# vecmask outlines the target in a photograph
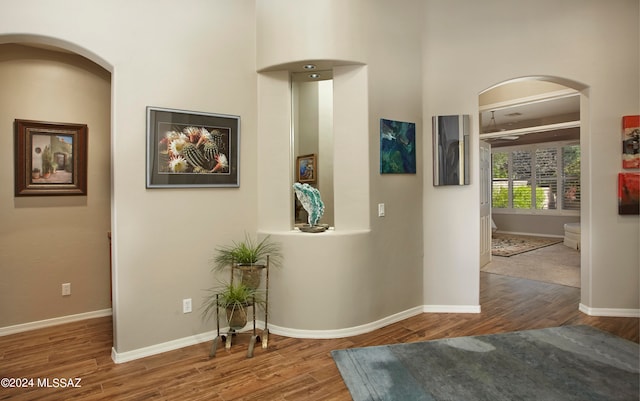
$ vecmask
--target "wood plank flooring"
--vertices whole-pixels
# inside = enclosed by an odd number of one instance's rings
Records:
[[[422,314],[369,333],[349,338],[325,340],[295,339],[271,334],[268,349],[256,348],[254,359],[245,359],[249,336],[239,336],[230,351],[219,347],[216,358],[208,359],[209,342],[117,365],[111,360],[112,330],[111,318],[99,318],[0,337],[0,378],[34,378],[33,388],[0,388],[0,400],[196,400],[351,400],[350,396],[330,355],[331,350],[336,349],[484,334],[576,324],[587,324],[636,342],[640,340],[639,319],[591,317],[578,312],[579,289],[570,287],[486,273],[481,273],[481,314]],[[80,378],[80,388],[37,388],[37,378]]]

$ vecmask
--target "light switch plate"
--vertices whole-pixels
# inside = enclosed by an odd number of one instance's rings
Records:
[[[183,313],[191,313],[192,311],[192,299],[190,298],[188,299],[183,299]]]
[[[62,296],[67,296],[71,295],[71,283],[63,283],[62,286]]]

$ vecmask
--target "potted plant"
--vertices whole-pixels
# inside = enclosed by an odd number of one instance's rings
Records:
[[[204,304],[205,308],[202,314],[205,318],[217,310],[216,308],[225,309],[227,321],[231,330],[241,330],[247,323],[247,308],[255,304],[262,305],[264,301],[261,296],[259,290],[247,286],[241,283],[233,283],[224,284],[216,288],[210,290],[211,294],[206,299]]]
[[[53,162],[53,155],[50,147],[46,145],[42,155],[42,168],[43,166],[42,173],[44,177],[45,178],[49,178],[50,176],[53,172],[52,168]]]
[[[261,271],[265,268],[268,258],[270,266],[280,267],[282,262],[282,256],[280,244],[271,240],[270,235],[259,241],[245,233],[245,240],[238,242],[234,241],[231,245],[221,246],[217,248],[214,256],[211,260],[214,270],[221,271],[228,267],[232,267],[241,272],[241,282],[250,288],[255,289],[259,287],[261,278]]]

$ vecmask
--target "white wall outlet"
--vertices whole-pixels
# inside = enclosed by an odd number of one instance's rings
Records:
[[[186,299],[183,299],[183,313],[191,313],[192,311],[192,299],[190,298]]]
[[[63,283],[62,286],[62,296],[67,296],[71,295],[71,283]]]
[[[378,217],[384,217],[385,215],[385,204],[383,203],[379,203],[378,206]]]

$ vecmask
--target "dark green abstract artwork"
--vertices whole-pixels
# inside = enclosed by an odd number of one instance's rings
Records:
[[[394,120],[380,119],[380,174],[416,174],[416,161],[415,138],[416,129],[415,123],[395,121]]]

